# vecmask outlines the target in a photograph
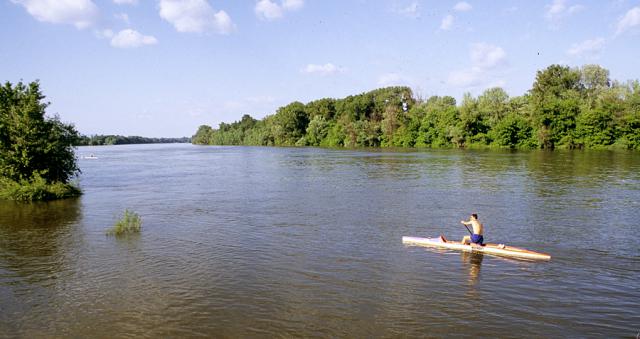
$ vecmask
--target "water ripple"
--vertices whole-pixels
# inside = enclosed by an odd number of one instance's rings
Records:
[[[640,160],[634,154],[609,152],[529,152],[342,150],[303,148],[202,147],[186,145],[147,145],[81,148],[80,152],[96,154],[100,160],[80,162],[83,172],[80,182],[85,194],[78,200],[30,205],[0,204],[0,337],[475,337],[478,332],[491,337],[634,337],[640,318],[638,312],[640,265],[635,208],[640,200]],[[551,253],[554,258],[546,264],[401,245],[402,235],[462,237],[466,232],[457,222],[475,210],[487,224],[487,239]],[[132,208],[143,217],[143,234],[122,239],[104,236],[104,232],[125,208]]]

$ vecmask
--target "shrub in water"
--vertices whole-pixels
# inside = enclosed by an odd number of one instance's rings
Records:
[[[113,227],[107,231],[107,235],[119,236],[122,235],[139,233],[141,230],[141,224],[142,224],[140,216],[136,213],[127,209],[126,209],[121,219],[117,221]]]

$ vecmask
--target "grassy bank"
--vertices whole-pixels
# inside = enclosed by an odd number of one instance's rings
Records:
[[[7,178],[0,178],[0,199],[28,202],[35,201],[43,201],[75,197],[81,195],[80,189],[72,184],[67,184],[59,182],[47,183],[45,179],[39,176],[36,176],[29,180],[24,180],[17,182]]]

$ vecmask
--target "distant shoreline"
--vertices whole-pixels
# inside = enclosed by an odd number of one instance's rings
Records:
[[[538,71],[531,89],[519,96],[511,96],[501,87],[489,88],[476,97],[467,92],[459,103],[453,96],[433,96],[426,98],[414,93],[410,87],[404,86],[387,87],[341,98],[324,98],[304,103],[295,101],[279,108],[275,113],[258,120],[245,113],[240,120],[230,123],[220,123],[218,128],[202,124],[193,137],[193,144],[220,145],[306,146],[336,147],[473,148],[524,149],[640,149],[640,80],[619,81],[610,79],[609,70],[593,64],[574,67],[555,64]]]
[[[94,135],[90,136],[81,136],[77,143],[73,146],[92,146],[115,145],[138,144],[184,143],[191,143],[191,137],[173,138],[157,138],[137,136],[107,135]]]

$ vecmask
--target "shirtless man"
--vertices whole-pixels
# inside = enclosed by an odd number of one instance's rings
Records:
[[[471,225],[473,228],[473,234],[470,236],[464,236],[461,242],[462,244],[483,245],[483,224],[480,223],[478,219],[477,214],[473,213],[475,214],[471,214],[469,221],[461,221],[462,224],[467,225]]]

